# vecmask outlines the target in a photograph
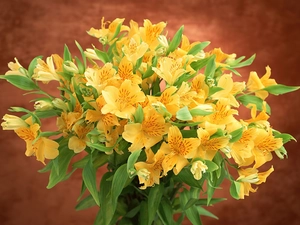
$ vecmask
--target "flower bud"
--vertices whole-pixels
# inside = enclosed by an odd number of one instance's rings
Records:
[[[55,107],[63,110],[64,111],[68,111],[68,108],[65,102],[62,100],[58,98],[55,98],[52,102]]]
[[[238,178],[237,181],[245,182],[250,183],[257,183],[259,181],[258,174],[256,173],[252,174],[249,174],[251,175],[245,176],[243,175]]]
[[[36,110],[43,111],[49,110],[53,108],[52,102],[51,101],[43,100],[38,100],[40,101],[36,101],[34,104],[34,107]]]
[[[15,130],[21,127],[27,127],[28,125],[24,120],[18,117],[13,115],[5,114],[3,117],[4,122],[1,123],[3,130]]]
[[[194,162],[193,161],[192,166],[190,170],[196,180],[200,180],[202,178],[202,174],[205,173],[208,168],[207,165],[206,165],[200,160]]]
[[[79,69],[78,68],[75,64],[75,63],[71,61],[67,61],[63,63],[65,64],[63,65],[65,70],[68,70],[66,71],[71,72],[77,74],[79,73]]]
[[[85,57],[96,60],[99,60],[99,58],[96,53],[94,49],[87,48],[85,52],[84,50],[84,54],[87,56]]]

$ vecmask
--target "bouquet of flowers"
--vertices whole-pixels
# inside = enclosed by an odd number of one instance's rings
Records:
[[[82,185],[77,210],[98,206],[100,210],[94,223],[103,225],[120,224],[181,224],[186,217],[193,224],[201,224],[201,215],[216,217],[205,208],[225,199],[214,197],[214,192],[226,178],[231,184],[229,192],[234,199],[242,199],[258,188],[274,170],[273,165],[262,171],[261,166],[272,160],[274,155],[282,159],[288,154],[283,145],[294,138],[291,135],[274,130],[268,121],[271,109],[266,100],[269,94],[276,95],[288,93],[300,88],[278,84],[271,77],[271,69],[267,66],[265,75],[261,76],[252,71],[246,82],[234,82],[234,76],[241,76],[237,69],[249,65],[254,61],[255,55],[247,59],[243,56],[237,58],[235,54],[225,54],[219,47],[205,52],[209,42],[191,42],[183,33],[183,26],[170,38],[165,30],[166,22],[153,24],[147,19],[141,27],[134,21],[130,21],[129,26],[123,25],[124,19],[118,18],[111,22],[102,22],[100,29],[91,28],[87,33],[99,41],[98,45],[84,50],[76,41],[81,57],[73,56],[65,45],[63,57],[54,54],[44,59],[39,56],[33,59],[27,70],[16,60],[8,64],[10,70],[0,77],[29,94],[36,95],[33,111],[20,107],[11,107],[10,111],[23,114],[19,116],[5,114],[1,125],[4,130],[13,130],[26,144],[25,156],[33,156],[46,166],[38,172],[50,172],[48,189],[71,177],[73,171],[82,169]],[[43,90],[39,82],[46,84],[56,81],[60,95],[56,97]],[[56,117],[57,131],[42,131],[43,119]],[[103,166],[107,167],[107,172],[102,174],[100,185],[97,184],[97,171]],[[249,111],[249,116],[242,118],[238,113],[242,111]]]

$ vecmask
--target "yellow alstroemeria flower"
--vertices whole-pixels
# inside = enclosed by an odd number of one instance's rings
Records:
[[[29,124],[25,127],[21,127],[15,130],[15,133],[22,139],[26,142],[26,150],[25,154],[26,156],[30,156],[35,155],[38,161],[43,162],[41,163],[45,164],[45,159],[53,159],[57,157],[59,153],[58,149],[59,145],[58,143],[50,139],[45,137],[41,137],[37,139],[40,128],[40,125],[36,123],[32,124],[31,118],[30,118],[25,121]]]
[[[9,61],[8,66],[10,70],[5,73],[5,75],[14,75],[27,76],[19,69],[24,67],[19,63],[19,62],[17,58],[14,58],[15,62],[10,62]]]
[[[179,77],[183,75],[186,71],[187,70],[183,69],[181,59],[174,60],[174,59],[168,57],[164,57],[159,60],[157,67],[152,67],[152,70],[159,76],[166,81],[167,84],[171,86],[172,85],[176,82]]]
[[[146,149],[145,152],[146,152],[147,158],[146,162],[138,162],[134,164],[136,171],[137,169],[137,173],[139,180],[139,184],[145,184],[139,188],[142,189],[146,189],[147,187],[151,187],[155,184],[159,184],[160,183],[160,179],[162,172],[163,168],[162,167],[162,163],[164,159],[165,155],[162,151],[158,151],[155,155],[151,149]]]
[[[212,160],[217,152],[221,149],[226,147],[228,144],[230,139],[226,136],[217,137],[215,138],[211,138],[211,137],[215,132],[212,131],[215,129],[210,130],[208,129],[198,128],[197,133],[197,135],[200,141],[200,144],[197,150],[195,157],[198,157],[207,160]]]
[[[184,107],[185,106],[189,106],[193,101],[194,103],[194,99],[197,95],[197,92],[192,90],[191,89],[191,88],[187,82],[182,82],[181,86],[180,87],[177,92],[180,98],[180,108]]]
[[[146,42],[141,42],[140,36],[138,34],[135,34],[129,39],[129,43],[123,46],[122,50],[125,55],[129,61],[130,61],[134,64],[136,64],[136,61],[143,56],[148,49],[148,44],[144,43]]]
[[[239,104],[236,99],[234,95],[235,95],[244,90],[246,86],[244,82],[233,82],[232,78],[232,74],[225,74],[221,76],[218,82],[218,87],[223,88],[223,90],[221,90],[215,93],[211,96],[214,100],[217,100],[222,98],[229,99],[229,104],[235,107],[239,107]]]
[[[263,102],[263,104],[262,111],[257,114],[257,106],[254,104],[249,104],[248,103],[247,108],[251,108],[251,119],[246,120],[244,121],[250,124],[251,123],[255,123],[256,127],[266,128],[270,127],[270,123],[266,120],[268,120],[270,116],[266,113],[266,102]]]
[[[204,74],[197,74],[193,79],[191,83],[191,90],[196,92],[197,94],[198,95],[194,98],[195,100],[195,102],[193,106],[190,107],[195,107],[199,104],[203,104],[207,98],[209,93],[209,86],[206,84],[205,79],[206,79]]]
[[[227,54],[222,51],[221,48],[215,48],[206,55],[208,56],[214,55],[216,56],[215,60],[217,68],[219,66],[226,67],[227,65],[227,64],[223,62],[226,60],[235,59],[236,55],[236,54],[232,53],[234,54]]]
[[[59,130],[60,131],[62,132],[64,136],[67,136],[69,132],[70,133],[72,129],[74,124],[82,117],[82,113],[78,112],[62,112],[60,117],[57,118],[57,122],[56,123]]]
[[[123,23],[125,19],[124,18],[120,19],[121,18],[116,18],[115,20],[110,23],[109,21],[105,22],[104,21],[104,16],[101,21],[101,29],[99,29],[91,28],[87,33],[92,36],[98,38],[100,42],[104,45],[107,44],[112,44],[116,39],[117,38],[113,39],[113,37],[114,35],[118,26]],[[129,29],[127,26],[121,25],[121,27],[120,31],[128,30]],[[110,24],[109,25],[108,28],[106,28],[106,23]]]
[[[181,171],[183,167],[189,164],[188,158],[189,159],[193,158],[200,143],[199,139],[197,138],[183,138],[181,133],[178,127],[174,126],[169,127],[168,138],[168,144],[164,142],[162,144],[160,150],[161,151],[166,155],[162,163],[163,171],[163,175],[166,175],[168,171],[172,170],[172,168],[175,175],[176,175]]]
[[[144,119],[142,123],[130,123],[124,126],[124,133],[121,135],[124,139],[133,144],[129,147],[129,151],[133,151],[141,149],[145,147],[147,149],[153,146],[157,143],[162,140],[164,135],[168,132],[168,129],[170,125],[165,123],[164,117],[160,114],[159,114],[153,107],[149,106],[143,109],[144,113]]]
[[[255,92],[255,95],[263,100],[267,98],[268,96],[268,92],[262,89],[271,85],[275,85],[277,84],[275,80],[276,79],[270,79],[271,73],[271,68],[268,66],[267,65],[265,75],[261,78],[259,78],[256,72],[251,72],[247,83],[247,87],[249,91],[254,92]]]
[[[243,132],[241,137],[238,141],[234,142],[230,145],[230,150],[231,148],[230,154],[233,158],[236,163],[240,166],[244,166],[247,165],[248,159],[252,157],[252,150],[254,147],[254,140],[257,134],[257,128],[252,127],[254,128],[245,129]]]
[[[144,27],[140,28],[140,33],[143,41],[149,45],[150,50],[155,50],[156,48],[159,44],[158,38],[166,26],[166,23],[162,22],[161,22],[157,24],[152,24],[151,21],[147,20],[144,20]]]
[[[125,118],[126,119],[131,118],[131,117],[136,110],[136,104],[140,103],[145,101],[145,96],[138,85],[134,84],[129,80],[125,80],[121,85],[119,88],[113,86],[109,86],[105,88],[102,92],[102,94],[106,102],[106,103],[100,111],[104,114],[111,113],[121,118]]]
[[[231,109],[229,101],[231,100],[222,98],[220,99],[219,99],[215,106],[214,110],[214,113],[209,115],[205,117],[205,120],[213,124],[220,125],[225,125],[235,121],[235,118],[232,116],[238,114],[238,111],[233,109]]]
[[[47,57],[46,62],[41,59],[37,59],[37,65],[35,69],[34,68],[34,73],[31,77],[38,81],[42,81],[43,83],[47,83],[53,80],[60,81],[61,77],[61,76],[57,73],[62,72],[63,60],[60,56],[56,54],[53,54],[49,57]]]
[[[258,173],[258,170],[254,168],[239,169],[238,171],[239,175],[240,175],[238,179],[237,179],[241,184],[239,192],[239,197],[240,199],[244,199],[244,196],[249,196],[249,193],[252,192],[256,192],[257,188],[256,189],[252,188],[252,184],[254,184],[258,185],[262,183],[266,182],[267,177],[274,171],[273,165],[270,169],[264,172],[262,172]]]
[[[123,57],[118,66],[118,70],[117,74],[119,78],[123,81],[127,79],[127,80],[131,80],[133,84],[141,84],[142,82],[142,78],[135,74],[133,74],[133,66],[132,62],[127,59],[127,57]]]
[[[158,105],[162,104],[167,110],[170,113],[174,116],[175,116],[177,111],[179,110],[180,98],[178,94],[176,93],[177,89],[175,86],[171,86],[163,91],[161,95],[162,96],[157,97],[153,96],[148,96],[148,97],[150,104],[157,104],[158,102]]]
[[[6,114],[3,117],[4,122],[1,123],[2,129],[5,130],[15,130],[22,127],[27,127],[28,125],[24,120],[17,116]]]
[[[112,83],[114,79],[116,79],[115,75],[116,75],[117,72],[113,67],[112,63],[107,63],[101,68],[96,68],[98,67],[91,68],[87,68],[87,69],[84,74],[87,81],[86,84],[87,86],[91,86],[95,88],[99,94],[100,94],[105,87]]]
[[[253,152],[255,163],[254,168],[257,168],[264,164],[272,159],[272,152],[282,147],[283,143],[282,139],[280,138],[275,138],[272,133],[272,129],[268,127],[268,130],[262,129],[258,129],[256,130],[257,134],[256,138],[254,140],[254,147],[252,152]]]
[[[86,147],[86,143],[89,139],[88,140],[87,135],[93,128],[93,126],[77,123],[72,128],[75,134],[75,135],[70,138],[68,142],[68,148],[74,151],[74,153],[79,153],[83,151]]]

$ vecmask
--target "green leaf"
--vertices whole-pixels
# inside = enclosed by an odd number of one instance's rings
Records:
[[[164,192],[164,188],[163,184],[159,185],[155,185],[154,187],[150,188],[150,191],[148,197],[148,225],[151,225],[154,219],[162,198]]]
[[[100,60],[104,63],[110,62],[110,59],[107,53],[99,50],[95,48],[94,49],[96,54]]]
[[[178,175],[174,176],[174,180],[185,183],[190,186],[193,187],[202,188],[203,183],[204,179],[199,180],[195,180],[192,173],[191,172],[188,168],[183,168]]]
[[[300,86],[286,86],[281,84],[277,84],[275,85],[271,85],[262,89],[263,90],[268,91],[270,94],[277,95],[283,94],[295,91],[299,89],[300,87]]]
[[[53,161],[52,159],[49,163],[47,163],[45,167],[37,171],[40,173],[44,173],[50,171],[51,171],[53,164],[52,160]]]
[[[60,111],[55,109],[49,109],[51,110],[40,111],[36,111],[34,112],[37,117],[41,119],[44,118],[48,118],[56,116],[58,116]]]
[[[100,206],[99,194],[97,189],[96,180],[96,171],[93,165],[92,160],[93,162],[92,155],[90,155],[90,159],[89,160],[85,166],[82,173],[83,180],[87,188],[93,197],[97,205]]]
[[[202,223],[196,206],[191,206],[185,210],[186,215],[190,222],[194,225],[202,225]],[[184,189],[181,193],[179,197],[180,201],[181,208],[184,209],[188,202],[190,198],[190,196],[188,190]]]
[[[108,152],[112,151],[114,147],[106,147],[105,145],[98,143],[96,143],[86,142],[87,146],[93,148],[102,152]]]
[[[212,57],[212,56],[205,58],[191,63],[191,67],[196,71],[197,71],[204,67]]]
[[[90,195],[88,196],[79,202],[75,207],[75,208],[77,211],[86,209],[92,207],[96,205],[96,203],[92,195]]]
[[[67,170],[71,160],[75,154],[74,153],[72,150],[68,149],[68,139],[62,139],[60,143],[58,144],[60,145],[58,149],[59,149],[59,154],[56,159],[58,162],[58,168],[59,174],[54,170],[52,169],[50,174],[49,181],[47,187],[47,189],[49,189],[53,187],[60,182],[64,180],[67,172]]]
[[[176,118],[183,121],[188,121],[193,119],[193,118],[187,106],[184,107],[180,109],[176,112]]]
[[[231,143],[236,142],[242,137],[243,131],[243,127],[242,127],[238,129],[233,131],[230,133],[231,139],[228,141]]]
[[[25,76],[17,75],[2,75],[1,74],[0,79],[5,79],[5,80],[13,85],[18,88],[22,90],[29,91],[34,90],[38,90],[39,88],[31,79]]]
[[[112,198],[112,203],[114,208],[116,207],[118,198],[126,184],[129,179],[127,172],[127,164],[124,164],[118,168],[115,173],[113,177],[111,192]]]
[[[165,225],[170,225],[176,222],[173,219],[173,211],[172,206],[168,198],[163,197],[160,204],[159,205],[158,213],[159,217],[163,223]]]
[[[100,202],[100,211],[98,212],[97,217],[94,224],[97,225],[101,224],[105,225],[109,225],[111,220],[112,219],[115,212],[115,209],[113,208],[110,189],[111,190],[113,172],[107,172],[102,176],[100,186],[100,192],[99,196]]]
[[[200,206],[198,207],[197,208],[198,214],[201,215],[209,217],[216,219],[218,219],[217,215],[216,217],[215,215],[204,208]]]
[[[204,74],[206,76],[206,80],[208,78],[213,78],[215,73],[216,67],[215,59],[215,55],[213,55],[208,61],[205,69]]]
[[[214,162],[209,160],[205,160],[205,163],[208,168],[206,172],[211,172],[216,170],[219,169],[219,166],[215,163]]]
[[[142,150],[140,149],[141,150],[137,150],[133,152],[132,152],[128,158],[127,167],[127,171],[129,178],[131,178],[135,176],[136,175],[136,171],[134,167],[134,165],[136,162],[138,158],[139,157]]]
[[[213,86],[209,88],[209,96],[210,96],[219,91],[224,90],[223,88],[217,86]]]
[[[171,52],[173,52],[179,45],[182,39],[182,37],[184,26],[181,26],[174,36],[172,40],[169,45],[169,48],[167,50],[167,55]]]
[[[42,56],[38,56],[36,57],[31,61],[29,65],[28,70],[29,77],[33,77],[32,76],[34,72],[34,70],[37,64],[37,59],[42,59]]]
[[[230,67],[233,68],[239,68],[251,65],[255,58],[256,54],[253,55],[248,59],[236,65]]]
[[[275,134],[274,137],[277,138],[281,138],[283,142],[283,144],[284,144],[292,140],[295,141],[297,140],[291,135],[286,133],[278,133],[280,134]]]
[[[85,70],[85,67],[84,66],[77,56],[75,56],[75,58],[77,65],[79,73],[80,74],[84,74]]]
[[[84,64],[84,71],[86,67],[86,54],[85,56],[84,51],[80,45],[76,40],[75,43],[79,50],[81,54]]]
[[[206,42],[202,42],[195,45],[189,50],[187,54],[195,55],[197,54],[211,43],[208,41],[204,41]]]
[[[196,107],[194,108],[189,111],[192,116],[204,116],[209,115],[213,113],[213,111],[210,111],[202,110],[199,108]]]
[[[143,109],[140,104],[139,104],[133,116],[134,118],[134,122],[137,123],[142,123],[144,119],[144,114]]]
[[[239,199],[240,199],[239,195],[241,183],[236,181],[232,181],[231,184],[230,189],[230,193],[232,197],[238,200]]]
[[[264,101],[260,98],[256,96],[252,95],[241,95],[243,96],[238,96],[236,99],[241,102],[244,106],[246,106],[250,103],[255,104],[258,110],[261,111],[262,111],[263,107],[263,103]],[[269,115],[271,111],[271,110],[269,105],[267,103],[266,106],[266,111]]]
[[[142,201],[140,204],[139,220],[139,224],[144,224],[147,220],[148,222],[148,206],[147,201]]]
[[[64,61],[72,61],[72,57],[68,47],[67,45],[64,46],[64,50],[63,57]]]

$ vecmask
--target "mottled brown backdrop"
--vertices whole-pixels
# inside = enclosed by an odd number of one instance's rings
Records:
[[[225,52],[248,56],[257,53],[256,61],[249,67],[241,71],[246,80],[250,70],[256,70],[260,76],[264,74],[266,65],[270,65],[273,77],[280,83],[291,85],[300,85],[299,71],[300,59],[300,16],[300,5],[298,0],[275,0],[271,1],[235,0],[227,1],[223,0],[155,1],[115,1],[89,0],[85,1],[73,0],[0,0],[0,75],[7,71],[7,63],[17,57],[23,66],[27,67],[31,59],[38,55],[48,56],[53,53],[62,54],[65,42],[72,51],[77,51],[74,43],[76,39],[84,48],[90,47],[92,43],[96,44],[96,40],[88,36],[86,32],[91,26],[99,27],[102,16],[111,21],[116,17],[125,18],[127,24],[131,18],[141,25],[146,18],[154,22],[167,21],[169,33],[173,34],[184,23],[185,33],[191,40],[211,41],[210,48],[221,46]],[[0,225],[91,225],[97,209],[77,212],[74,209],[81,185],[81,173],[77,173],[69,180],[50,190],[46,189],[48,175],[36,173],[43,166],[33,158],[24,157],[25,146],[22,140],[18,139],[14,133],[9,131],[0,131]],[[237,201],[231,199],[226,188],[219,193],[230,199],[211,208],[214,213],[219,216],[219,222],[209,218],[204,220],[206,225],[219,224],[263,225],[300,224],[300,183],[299,179],[300,165],[299,144],[294,142],[286,146],[289,152],[289,159],[283,161],[276,159],[272,162],[276,171],[269,177],[267,183],[260,186],[258,192],[243,200]],[[271,121],[275,129],[290,133],[300,141],[299,121],[300,105],[299,92],[282,96],[269,98],[273,113]],[[31,96],[22,96],[23,93],[0,79],[1,100],[0,115],[4,115],[10,106],[19,106],[32,108]],[[51,86],[47,89],[54,93],[55,87]],[[54,127],[51,122],[48,127]]]

